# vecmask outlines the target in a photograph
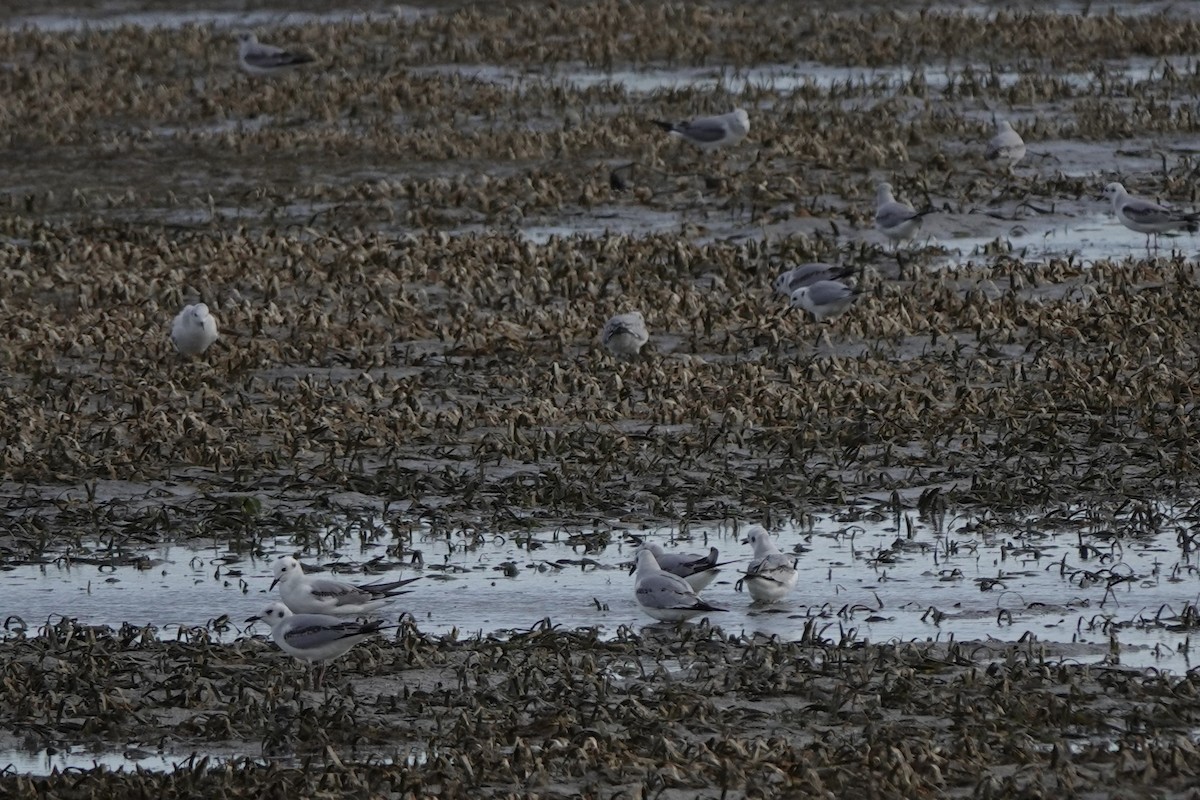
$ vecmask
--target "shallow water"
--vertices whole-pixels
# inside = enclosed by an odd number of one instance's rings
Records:
[[[550,70],[524,71],[494,64],[447,64],[421,68],[414,72],[438,74],[451,73],[510,87],[517,87],[526,82],[561,82],[580,90],[601,86],[616,86],[633,95],[683,90],[694,91],[722,90],[740,95],[762,90],[787,93],[810,88],[826,92],[841,88],[860,96],[864,91],[888,97],[916,79],[931,91],[941,91],[968,74],[999,89],[1008,89],[1031,76],[1040,77],[1042,73],[995,68],[986,64],[922,65],[913,67],[901,65],[875,68],[833,66],[816,62],[799,62],[739,68],[719,67],[660,67],[597,69],[584,65]],[[1185,75],[1196,69],[1196,62],[1189,55],[1162,59],[1137,58],[1103,63],[1088,71],[1056,73],[1055,79],[1080,92],[1096,89],[1101,71],[1108,83],[1117,80],[1136,82],[1151,80],[1162,75],[1166,66]]]
[[[942,533],[933,524],[905,519],[898,534],[896,519],[865,518],[849,524],[827,517],[814,520],[811,530],[785,528],[775,537],[783,552],[797,552],[802,579],[792,598],[774,606],[757,606],[735,586],[750,552],[729,529],[692,528],[683,536],[671,529],[573,533],[546,531],[512,537],[416,537],[411,545],[421,553],[425,564],[383,573],[349,573],[342,578],[363,582],[424,575],[384,616],[412,613],[419,629],[431,634],[484,635],[527,629],[546,620],[563,628],[596,627],[604,636],[654,623],[636,606],[629,569],[634,546],[626,534],[646,536],[671,548],[705,553],[710,545],[720,548],[722,560],[735,560],[703,594],[706,600],[729,610],[710,619],[730,633],[759,634],[798,640],[813,617],[823,637],[884,640],[1018,640],[1030,634],[1083,661],[1184,671],[1192,666],[1188,631],[1168,631],[1165,619],[1200,601],[1200,579],[1194,555],[1176,546],[1174,529],[1151,536],[1123,536],[1116,532],[1031,529],[1017,534],[981,534],[978,521],[959,518]],[[273,558],[296,551],[283,539],[265,543],[264,558],[240,560],[219,547],[195,549],[178,545],[145,550],[146,567],[81,565],[64,558],[52,564],[18,567],[5,573],[6,614],[17,615],[32,628],[65,614],[89,625],[155,625],[164,639],[185,627],[203,626],[225,614],[234,625],[223,637],[234,638],[247,619],[276,597],[268,592]],[[318,559],[299,552],[305,563],[361,563],[384,557],[386,533],[372,546],[355,543]],[[258,624],[248,632],[265,636],[267,629]],[[1162,625],[1151,622],[1162,608]]]
[[[210,748],[204,752],[163,750],[152,751],[139,747],[131,746],[123,750],[95,749],[83,745],[50,749],[28,750],[18,748],[0,749],[0,772],[8,770],[27,775],[48,775],[55,771],[62,772],[69,769],[86,770],[102,767],[110,770],[167,772],[195,768],[201,759],[207,759],[207,767],[217,767],[223,764],[252,765],[266,765],[270,763],[295,763],[295,758],[267,758],[247,753],[236,753]],[[362,757],[378,764],[405,763],[411,765],[424,762],[427,756],[424,752],[377,752],[363,750]]]
[[[1119,261],[1128,258],[1144,257],[1148,254],[1146,236],[1123,227],[1111,214],[1096,213],[1058,224],[1049,224],[1036,220],[1003,223],[993,235],[929,238],[926,243],[947,249],[947,256],[934,260],[938,265],[961,266],[971,263],[987,263],[992,256],[1006,254],[1034,263],[1056,258],[1073,258],[1084,263],[1105,260]],[[1193,250],[1200,242],[1195,236],[1181,234],[1159,237],[1158,252],[1165,255],[1177,249]]]

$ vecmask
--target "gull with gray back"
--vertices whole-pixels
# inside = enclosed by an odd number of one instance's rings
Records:
[[[218,323],[204,302],[188,305],[173,319],[170,338],[177,351],[183,355],[190,356],[200,355],[219,339]]]
[[[632,311],[613,316],[605,324],[600,334],[601,342],[612,354],[631,358],[637,356],[640,350],[649,340],[649,334],[641,311]]]
[[[777,602],[788,596],[798,583],[798,574],[795,558],[787,556],[781,553],[765,529],[756,525],[748,530],[743,543],[753,545],[754,555],[741,581],[755,601],[766,604]]]
[[[298,614],[309,613],[343,616],[355,616],[369,613],[392,602],[394,598],[410,591],[400,588],[418,580],[420,576],[396,581],[357,585],[326,577],[306,575],[300,562],[292,556],[284,556],[276,560],[273,569],[275,577],[270,588],[279,585],[281,598],[291,611]]]
[[[876,203],[875,226],[890,240],[895,244],[912,239],[920,228],[925,215],[932,212],[933,208],[917,211],[911,205],[896,200],[891,183],[883,182],[878,185]]]
[[[1015,164],[1022,160],[1026,153],[1026,145],[1022,138],[1007,120],[1000,120],[996,121],[994,134],[989,141],[984,154],[986,160],[994,162],[1008,171],[1012,171]]]
[[[654,119],[654,124],[704,151],[710,151],[735,144],[745,138],[751,128],[747,112],[743,109],[739,108],[723,115],[700,117],[687,122],[675,123]]]
[[[719,574],[719,567],[733,562],[718,562],[718,548],[711,547],[709,553],[705,555],[690,553],[666,552],[658,543],[648,543],[641,546],[652,552],[660,569],[682,578],[687,581],[694,591],[698,593],[708,586]]]
[[[380,621],[356,621],[323,614],[294,614],[284,603],[274,602],[269,605],[259,614],[248,618],[246,622],[264,621],[271,626],[271,637],[280,648],[294,657],[310,664],[324,663],[342,656],[357,644],[382,630],[384,623]],[[313,686],[319,687],[325,671],[323,666]]]
[[[238,35],[239,44],[238,55],[239,66],[246,72],[253,75],[271,75],[290,70],[298,66],[313,62],[314,58],[309,54],[292,51],[259,42],[255,34],[244,32]]]
[[[647,614],[657,620],[671,622],[685,621],[701,614],[726,610],[711,605],[700,598],[690,584],[683,578],[661,569],[649,548],[640,548],[637,554],[635,585],[635,597],[638,603]]]
[[[794,267],[778,275],[773,284],[774,290],[778,293],[789,297],[798,289],[822,281],[838,281],[853,277],[857,271],[854,267],[844,266],[837,266],[821,262],[811,262]]]
[[[1103,195],[1112,201],[1115,216],[1126,228],[1147,235],[1147,248],[1150,244],[1150,237],[1179,230],[1195,233],[1200,225],[1200,214],[1178,211],[1148,200],[1130,195],[1120,182],[1113,182],[1106,185],[1103,190]]]

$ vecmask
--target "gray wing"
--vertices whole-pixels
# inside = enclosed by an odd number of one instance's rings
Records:
[[[248,65],[262,69],[269,69],[311,62],[313,58],[305,54],[295,53],[274,47],[266,46],[260,46],[259,48],[251,50],[245,54],[244,59]]]
[[[899,202],[889,202],[883,204],[877,209],[876,218],[877,223],[885,228],[893,228],[922,215],[910,207]]]
[[[691,576],[727,565],[732,562],[718,562],[719,552],[717,548],[712,547],[707,555],[672,553],[665,553],[660,557],[656,556],[660,569],[685,579]]]
[[[786,574],[795,570],[795,559],[780,553],[770,553],[760,559],[755,559],[748,566],[746,576],[771,580],[780,580],[772,574],[782,571]]]
[[[1012,158],[1018,149],[1018,146],[991,146],[985,153],[985,159],[991,161],[997,160],[1001,158]]]
[[[648,576],[638,581],[635,592],[640,603],[650,608],[661,609],[714,609],[699,598],[687,583],[681,577],[662,573]]]
[[[613,337],[623,333],[637,337],[637,333],[629,325],[617,320],[610,320],[606,325],[602,333],[602,343],[608,343]]]
[[[791,295],[796,289],[814,284],[820,281],[835,280],[853,276],[856,270],[852,267],[838,267],[824,262],[815,262],[800,265],[783,273],[776,279],[775,286],[776,290],[784,294]]]
[[[1130,219],[1137,223],[1150,225],[1166,223],[1186,219],[1185,215],[1179,212],[1173,211],[1155,203],[1142,199],[1130,197],[1122,207],[1121,212]]]
[[[675,130],[687,138],[697,142],[712,143],[720,141],[728,136],[728,128],[722,119],[709,117],[698,119],[676,126]]]
[[[644,325],[638,320],[625,315],[621,315],[608,320],[602,332],[602,342],[606,344],[615,336],[624,333],[639,339],[648,338],[648,334]]]
[[[326,578],[315,577],[309,581],[310,590],[313,597],[324,600],[332,599],[336,601],[338,605],[352,605],[370,602],[379,597],[364,587],[358,587],[347,583]]]
[[[985,153],[985,159],[990,160],[995,160],[1001,157],[1010,158],[1019,150],[1024,147],[1024,141],[1015,131],[1006,130],[991,139]]]
[[[286,622],[287,626],[281,637],[290,645],[301,650],[313,650],[351,636],[372,633],[379,629],[379,622],[364,623],[352,620],[343,620],[329,615],[315,614],[301,614],[289,617]]]
[[[838,281],[820,281],[808,287],[808,295],[812,303],[817,306],[831,305],[854,297],[858,291]]]

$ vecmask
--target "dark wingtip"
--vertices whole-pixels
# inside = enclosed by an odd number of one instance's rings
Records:
[[[675,124],[673,123],[661,120],[650,120],[652,124],[653,124],[668,132],[675,130]]]
[[[849,277],[853,277],[858,273],[858,268],[854,266],[842,266],[837,268],[834,274],[838,280]]]

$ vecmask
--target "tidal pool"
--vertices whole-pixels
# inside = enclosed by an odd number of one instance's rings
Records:
[[[10,631],[22,624],[32,630],[63,615],[89,625],[156,627],[165,639],[194,627],[214,626],[225,641],[247,634],[267,635],[266,626],[241,623],[271,601],[272,560],[283,554],[297,554],[307,565],[337,564],[340,578],[361,582],[424,576],[382,616],[411,614],[421,632],[438,635],[487,636],[548,624],[564,628],[595,627],[603,637],[654,623],[635,604],[630,567],[637,537],[657,541],[667,548],[703,552],[713,545],[727,564],[703,597],[728,611],[711,614],[710,621],[732,634],[756,634],[796,641],[807,633],[838,641],[1017,641],[1035,637],[1049,652],[1081,661],[1180,672],[1190,669],[1200,583],[1191,522],[1165,522],[1156,530],[1124,530],[1118,522],[1033,521],[1018,527],[990,525],[985,518],[963,517],[942,522],[848,510],[779,529],[775,537],[782,551],[797,555],[801,582],[790,599],[772,606],[755,605],[737,584],[750,552],[731,528],[547,530],[513,536],[412,534],[400,548],[386,525],[363,521],[375,531],[369,538],[330,534],[334,548],[317,557],[284,538],[265,541],[260,557],[239,556],[220,546],[173,545],[147,548],[111,565],[84,563],[65,553],[48,563],[13,567],[5,573],[4,610]],[[355,567],[371,562],[370,575]]]

